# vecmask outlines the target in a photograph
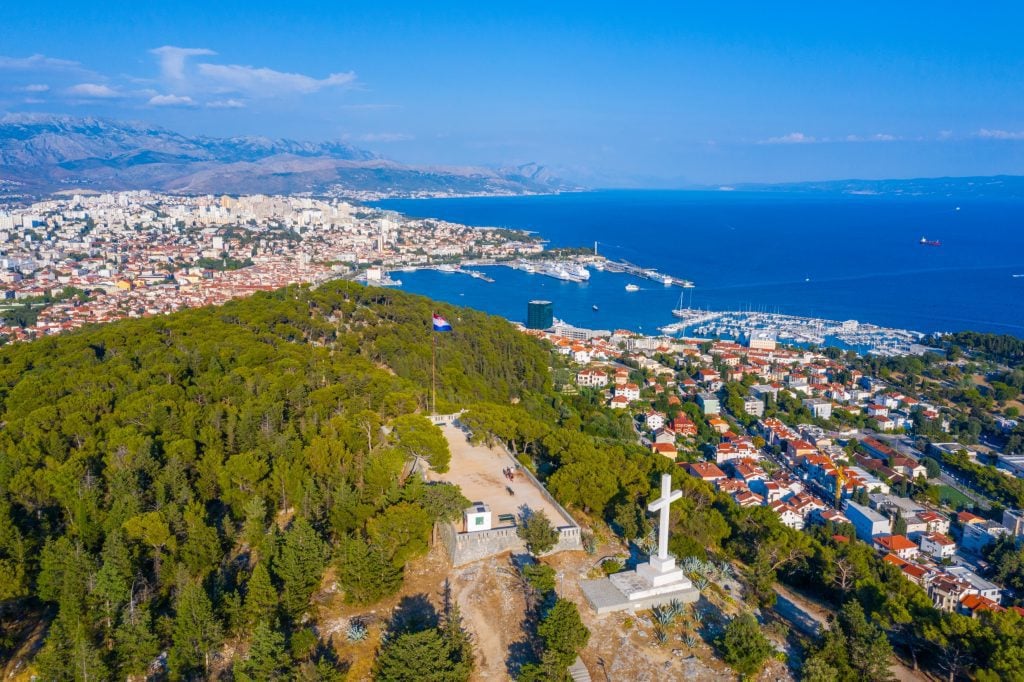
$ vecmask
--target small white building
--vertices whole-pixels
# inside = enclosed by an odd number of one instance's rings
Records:
[[[952,557],[956,552],[956,543],[949,537],[940,533],[931,532],[931,533],[922,534],[919,539],[921,551],[939,561]]]
[[[592,368],[582,370],[577,373],[577,384],[582,387],[605,387],[608,383],[608,377],[607,373],[601,370]]]
[[[764,401],[753,396],[748,396],[743,399],[743,408],[745,413],[757,417],[763,417],[765,406]]]
[[[492,515],[488,505],[478,501],[473,503],[472,506],[464,511],[465,532],[485,531],[492,529]]]
[[[635,401],[640,399],[640,391],[639,386],[633,383],[627,383],[625,386],[616,388],[615,391],[616,396],[622,396],[631,401]]]
[[[826,419],[830,419],[832,412],[832,403],[828,400],[817,398],[810,398],[802,401],[804,407],[808,409],[815,418]]]
[[[795,530],[802,530],[804,526],[804,518],[795,509],[785,502],[778,501],[768,505],[771,510],[777,514],[782,524]]]
[[[645,421],[647,428],[653,431],[662,427],[665,423],[665,414],[652,410],[646,413],[645,417]]]

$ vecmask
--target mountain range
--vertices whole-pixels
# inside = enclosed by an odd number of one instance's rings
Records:
[[[261,137],[223,137],[189,136],[145,123],[51,115],[10,114],[0,118],[0,195],[32,197],[57,191],[80,188],[103,190],[146,189],[187,193],[294,193],[305,192],[370,193],[389,196],[546,193],[576,189],[535,163],[511,168],[409,166],[339,141],[311,142]]]

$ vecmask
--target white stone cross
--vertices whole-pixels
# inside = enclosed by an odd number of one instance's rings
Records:
[[[679,490],[671,491],[671,474],[662,474],[661,483],[661,498],[648,504],[648,510],[652,512],[660,512],[658,546],[658,558],[665,561],[668,557],[669,508],[671,503],[681,498],[683,493]]]

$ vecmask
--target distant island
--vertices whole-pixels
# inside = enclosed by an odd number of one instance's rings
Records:
[[[715,187],[721,191],[735,191],[789,193],[838,193],[850,195],[875,195],[917,197],[937,196],[942,197],[1024,198],[1024,176],[1010,175],[947,177],[899,179],[852,179],[779,183],[744,183]]]

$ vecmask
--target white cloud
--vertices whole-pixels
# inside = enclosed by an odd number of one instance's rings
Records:
[[[237,65],[225,65],[202,63],[198,65],[199,74],[206,78],[223,92],[241,92],[257,97],[272,97],[293,94],[308,94],[317,92],[325,88],[351,86],[356,79],[354,72],[334,73],[323,79],[318,79],[302,74],[282,72],[266,68]]]
[[[877,133],[869,136],[863,136],[852,134],[845,137],[845,141],[850,142],[885,142],[896,141],[900,139],[899,137],[885,133]]]
[[[813,137],[800,132],[794,132],[782,136],[769,138],[759,143],[762,144],[799,144],[812,143],[818,141]]]
[[[0,56],[0,69],[7,70],[81,70],[81,66],[79,62],[48,57],[40,54],[35,54],[28,57],[21,58]]]
[[[46,92],[50,90],[50,86],[45,84],[29,84],[19,89],[24,92],[39,93]]]
[[[978,137],[987,139],[1019,141],[1024,139],[1024,131],[1013,131],[986,129],[981,129],[974,134]]]
[[[205,48],[185,48],[168,45],[153,49],[148,52],[157,56],[160,62],[161,73],[166,78],[176,81],[183,81],[185,77],[185,63],[188,58],[196,56],[211,56],[217,53]]]
[[[207,108],[222,109],[236,109],[245,108],[246,104],[244,101],[236,99],[226,99],[224,100],[217,100],[211,101],[206,104]]]
[[[67,89],[67,94],[73,96],[94,99],[109,99],[122,97],[122,94],[116,90],[106,85],[93,83],[80,83]]]
[[[165,95],[156,95],[150,98],[148,104],[152,106],[172,107],[177,106],[191,107],[196,106],[196,102],[191,97],[185,96],[180,96],[171,94]]]

